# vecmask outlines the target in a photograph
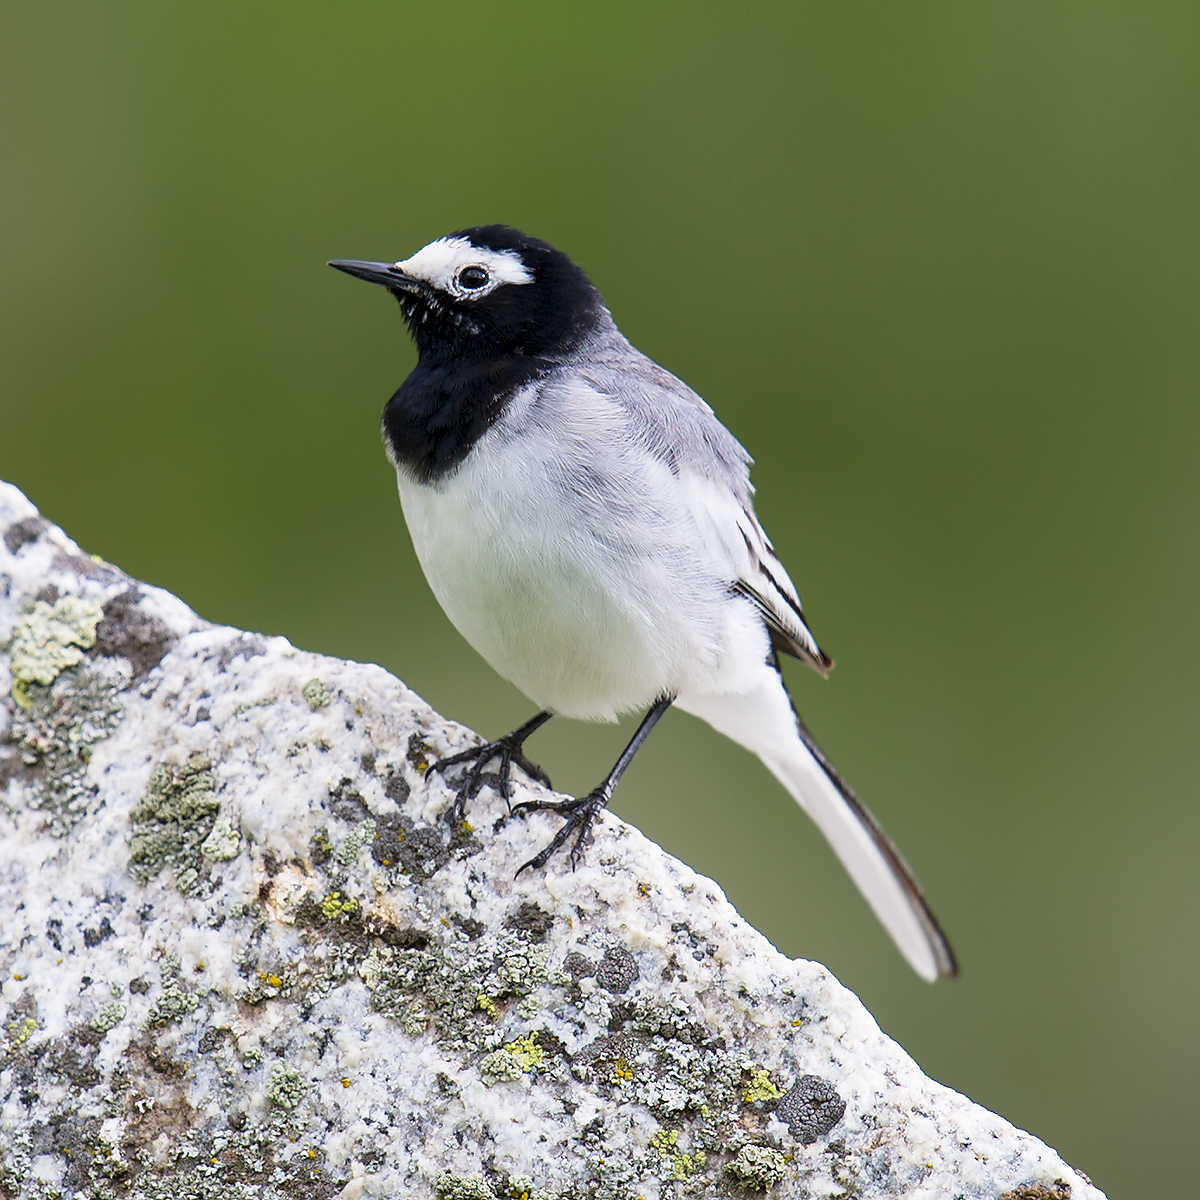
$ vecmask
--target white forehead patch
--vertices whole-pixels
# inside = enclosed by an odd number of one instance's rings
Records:
[[[480,249],[463,237],[443,237],[429,244],[410,257],[395,264],[398,269],[439,289],[459,296],[480,297],[504,284],[529,284],[534,278],[515,251]],[[467,266],[479,266],[487,272],[489,281],[485,286],[470,289],[462,286],[458,281],[459,273]]]

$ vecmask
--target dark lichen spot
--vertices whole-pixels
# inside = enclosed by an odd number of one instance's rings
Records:
[[[355,825],[371,816],[370,812],[361,794],[354,788],[350,779],[344,777],[337,785],[330,790],[330,809],[333,815]]]
[[[401,869],[415,880],[421,882],[429,878],[450,860],[450,848],[443,843],[440,830],[429,826],[416,826],[404,821],[405,841],[401,844],[399,853]]]
[[[611,1065],[619,1059],[635,1057],[637,1050],[638,1040],[627,1033],[617,1032],[603,1035],[576,1051],[572,1061],[578,1077],[580,1072],[590,1067],[597,1067],[606,1063]]]
[[[15,555],[24,545],[36,541],[44,530],[49,527],[49,522],[40,516],[32,516],[10,525],[6,530],[3,536],[4,543],[10,554]]]
[[[209,1026],[201,1037],[198,1048],[201,1053],[210,1053],[217,1049],[227,1040],[232,1043],[236,1042],[236,1036],[230,1028],[225,1026]]]
[[[535,1031],[532,1036],[534,1041],[542,1050],[547,1060],[555,1058],[561,1058],[569,1061],[571,1057],[564,1042],[551,1032],[543,1028]]]
[[[833,1128],[845,1113],[846,1103],[829,1083],[814,1075],[803,1075],[778,1102],[776,1109],[777,1118],[787,1123],[792,1134],[803,1145],[811,1144]]]
[[[432,940],[431,936],[427,931],[412,927],[399,927],[371,915],[366,922],[366,931],[370,936],[378,938],[386,945],[396,949],[408,949],[424,951],[428,948]]]
[[[406,757],[412,766],[420,772],[424,772],[429,767],[429,749],[419,733],[414,732],[409,738]]]
[[[150,983],[143,977],[138,976],[130,981],[128,986],[130,993],[142,995],[147,994],[150,990]]]
[[[624,994],[639,977],[639,971],[633,956],[622,947],[610,947],[604,954],[596,971],[596,977],[601,986],[612,994]]]
[[[83,1047],[96,1047],[103,1039],[106,1031],[86,1024],[77,1026],[71,1029],[68,1035],[70,1040]]]
[[[389,770],[384,778],[383,789],[388,798],[399,806],[404,805],[409,798],[411,791],[409,784],[402,773],[398,771]]]
[[[54,556],[53,566],[56,570],[71,573],[81,577],[107,583],[115,582],[125,578],[118,569],[107,563],[85,554],[71,554],[59,553]]]
[[[83,929],[84,944],[91,949],[113,935],[114,931],[107,916],[101,919],[97,928]]]
[[[1071,1193],[1071,1186],[1062,1180],[1055,1180],[1053,1186],[1048,1186],[1041,1184],[1030,1184],[1019,1187],[1003,1194],[999,1200],[1069,1200]]]
[[[541,943],[545,941],[554,921],[553,916],[532,902],[526,901],[513,913],[506,917],[503,922],[504,927],[517,933],[534,943]]]
[[[121,657],[129,661],[135,681],[156,668],[175,643],[176,639],[162,620],[142,611],[138,606],[142,593],[138,587],[130,587],[112,599],[104,606],[103,615],[96,632],[97,641],[92,654]]]
[[[241,657],[248,659],[266,654],[266,644],[263,638],[252,634],[241,634],[231,640],[217,652],[216,657],[219,672],[224,673],[236,658]]]
[[[315,833],[309,844],[309,856],[312,863],[317,866],[323,866],[329,862],[333,855],[335,847],[325,827],[321,827]]]
[[[597,964],[580,953],[573,951],[566,956],[563,965],[563,971],[572,977],[577,983],[579,979],[595,976]]]
[[[34,1155],[51,1154],[63,1156],[66,1168],[63,1181],[73,1190],[84,1188],[88,1181],[87,1169],[98,1143],[101,1121],[99,1117],[64,1113],[56,1115],[48,1122],[35,1122],[29,1130],[30,1150]]]
[[[85,1043],[81,1046],[64,1039],[51,1041],[46,1047],[41,1062],[44,1070],[65,1078],[78,1088],[90,1088],[100,1081],[100,1073],[94,1065],[96,1047]]]
[[[168,1051],[159,1047],[153,1033],[147,1030],[131,1042],[127,1054],[127,1061],[131,1072],[135,1078],[138,1072],[151,1071],[158,1075],[177,1080],[186,1078],[189,1073],[189,1063],[173,1058]],[[190,1127],[190,1121],[183,1128]]]
[[[457,928],[471,941],[477,940],[485,931],[486,927],[483,923],[472,917],[455,914],[451,914],[450,919],[453,925]]]
[[[393,814],[386,814],[375,819],[376,827],[375,836],[371,846],[372,857],[376,863],[386,867],[397,867],[401,860],[401,848],[407,837],[400,816]]]
[[[39,772],[35,767],[24,762],[19,754],[13,751],[11,737],[0,734],[0,794],[6,791],[10,780],[19,779],[32,782],[38,778]]]
[[[604,1120],[602,1116],[598,1115],[581,1128],[578,1136],[580,1141],[587,1143],[594,1143],[599,1141],[602,1137],[604,1129]]]

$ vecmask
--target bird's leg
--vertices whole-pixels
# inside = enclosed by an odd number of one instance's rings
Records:
[[[468,801],[474,798],[485,784],[491,784],[508,803],[511,795],[510,774],[514,763],[533,779],[550,788],[551,783],[543,769],[528,759],[523,752],[524,742],[553,716],[549,711],[539,713],[516,730],[499,739],[441,759],[428,768],[427,776],[436,772],[443,773],[449,768],[466,763],[473,764],[456,792],[455,800],[446,817],[452,825],[461,824],[464,819]],[[492,773],[485,773],[484,768],[494,759],[499,759],[499,770]]]
[[[602,784],[585,797],[557,802],[547,801],[526,801],[513,806],[512,812],[551,811],[567,816],[567,820],[549,844],[517,870],[517,875],[529,868],[541,869],[574,833],[575,837],[570,856],[573,871],[583,858],[583,844],[598,815],[608,804],[619,780],[659,719],[676,698],[672,695],[659,699],[648,711],[631,740]]]

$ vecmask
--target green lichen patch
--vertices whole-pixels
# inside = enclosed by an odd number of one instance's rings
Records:
[[[534,1034],[528,1034],[510,1042],[485,1057],[479,1066],[483,1080],[489,1086],[498,1082],[513,1081],[541,1066],[546,1057],[544,1048],[539,1044]]]
[[[377,826],[376,821],[368,817],[359,822],[337,848],[334,856],[339,864],[347,868],[352,866],[356,860],[363,846],[370,845],[375,839]]]
[[[558,1194],[536,1186],[532,1178],[524,1175],[515,1175],[509,1177],[508,1186],[508,1196],[515,1200],[562,1200]]]
[[[272,1063],[270,1079],[266,1091],[268,1100],[278,1107],[288,1110],[294,1109],[307,1094],[308,1084],[299,1071],[280,1061]]]
[[[431,942],[427,936],[413,939],[411,946],[376,944],[358,965],[358,973],[371,993],[372,1008],[401,1021],[417,997],[442,1040],[467,1051],[483,1051],[492,1028],[492,1010],[498,1015],[502,1000],[526,997],[547,980],[548,947],[531,945],[518,935],[506,933],[486,936],[471,944]]]
[[[505,1049],[501,1048],[486,1055],[480,1064],[480,1074],[485,1085],[490,1087],[500,1083],[517,1081],[526,1072],[515,1057]]]
[[[782,1153],[770,1147],[750,1143],[742,1146],[727,1167],[728,1172],[746,1187],[753,1190],[766,1191],[781,1181],[786,1173],[787,1161]]]
[[[481,1176],[458,1176],[444,1170],[434,1179],[434,1188],[441,1200],[495,1200],[495,1192]]]
[[[155,998],[147,1022],[147,1028],[157,1028],[195,1012],[199,1005],[199,997],[196,992],[185,989],[182,984],[180,964],[177,959],[169,957],[164,959],[161,968],[163,986]]]
[[[11,734],[30,777],[25,804],[47,814],[49,831],[58,838],[70,832],[87,811],[97,789],[88,779],[87,768],[94,747],[114,729],[122,716],[118,693],[129,681],[128,667],[108,659],[95,663],[84,661],[61,672],[49,687],[31,682],[23,693],[24,705],[16,710]]]
[[[301,694],[308,704],[310,708],[314,712],[329,705],[332,699],[332,693],[325,683],[318,678],[313,678],[306,683],[301,690]]]
[[[35,684],[47,687],[55,681],[62,671],[81,663],[84,651],[96,644],[96,628],[104,614],[100,605],[76,596],[61,596],[51,604],[45,601],[29,599],[22,604],[20,617],[13,632],[11,647],[12,697],[19,707],[28,710],[33,706],[29,688]]]
[[[97,1033],[104,1034],[117,1026],[124,1018],[126,1014],[126,1006],[117,1000],[113,1000],[103,1005],[89,1023],[89,1027]]]
[[[163,869],[173,869],[177,889],[186,896],[195,892],[208,865],[202,849],[214,831],[219,803],[210,761],[204,754],[192,754],[182,768],[159,764],[152,772],[145,795],[131,813],[130,874],[141,883],[146,883]]]
[[[241,840],[241,833],[234,828],[230,819],[226,817],[219,817],[214,824],[212,830],[200,847],[200,853],[203,858],[211,862],[232,860],[239,852]]]
[[[333,1200],[348,1181],[329,1172],[319,1144],[297,1154],[293,1149],[301,1134],[293,1109],[273,1107],[262,1120],[251,1123],[233,1106],[228,1120],[207,1128],[196,1125],[199,1114],[178,1097],[171,1101],[161,1100],[140,1112],[135,1099],[124,1137],[112,1145],[104,1141],[100,1129],[86,1129],[71,1140],[65,1127],[50,1144],[61,1146],[68,1164],[75,1167],[74,1194],[92,1200],[300,1200]],[[38,1193],[40,1200],[51,1200],[51,1193]]]

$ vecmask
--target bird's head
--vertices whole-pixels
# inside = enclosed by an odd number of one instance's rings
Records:
[[[500,357],[511,355],[551,357],[567,352],[594,327],[604,308],[602,299],[583,271],[567,256],[545,242],[500,224],[464,229],[433,241],[407,259],[392,263],[335,259],[328,264],[353,276],[386,287],[397,299],[423,360],[467,356]]]

